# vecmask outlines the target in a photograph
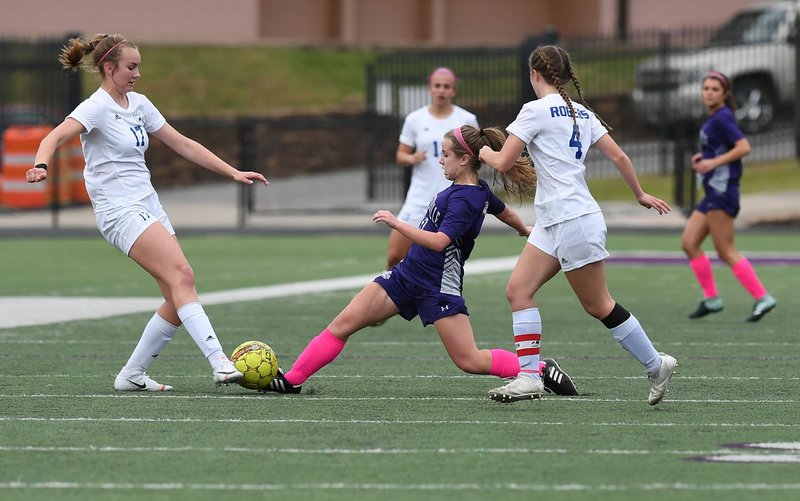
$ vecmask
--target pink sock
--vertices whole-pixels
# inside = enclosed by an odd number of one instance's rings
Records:
[[[760,281],[750,262],[745,257],[731,267],[733,273],[745,289],[757,300],[763,297],[767,292]]]
[[[312,375],[331,362],[340,354],[346,343],[336,337],[326,328],[317,336],[311,340],[292,366],[291,370],[285,374],[286,380],[293,385],[301,385]]]
[[[520,369],[519,360],[515,353],[506,350],[498,349],[491,349],[491,365],[490,374],[498,377],[505,378],[514,377],[518,375]]]
[[[705,298],[717,297],[717,290],[710,260],[706,254],[702,254],[702,255],[690,261],[690,265],[703,291],[704,297]]]

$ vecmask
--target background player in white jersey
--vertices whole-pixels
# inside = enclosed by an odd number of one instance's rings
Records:
[[[642,190],[630,160],[611,137],[603,123],[586,105],[568,53],[558,46],[539,46],[529,57],[530,81],[538,99],[524,105],[514,122],[507,127],[510,136],[499,152],[485,145],[480,151],[480,158],[501,173],[506,171],[526,146],[537,170],[537,187],[535,198],[536,223],[509,280],[506,291],[511,306],[515,341],[521,368],[520,375],[508,384],[490,391],[489,396],[494,400],[505,402],[541,397],[544,387],[538,373],[542,322],[534,294],[561,269],[586,312],[603,323],[614,338],[646,368],[651,386],[648,402],[654,406],[663,398],[677,363],[674,357],[657,352],[636,318],[613,299],[607,288],[604,264],[606,256],[606,225],[599,206],[591,195],[585,180],[584,160],[589,146],[594,145],[612,161],[633,192],[639,204],[663,214],[671,210],[668,204]],[[572,102],[563,87],[573,81],[582,105]]]
[[[497,197],[478,173],[481,166],[476,153],[479,147],[488,144],[499,148],[505,139],[503,132],[496,129],[479,130],[470,126],[457,127],[443,136],[440,166],[451,185],[440,192],[430,204],[425,216],[418,224],[411,224],[400,220],[386,209],[375,213],[372,220],[384,223],[414,241],[405,259],[364,287],[324,330],[311,340],[286,374],[281,369],[268,390],[284,393],[299,393],[302,385],[308,378],[339,356],[350,336],[365,327],[399,314],[409,321],[418,315],[424,326],[434,325],[447,352],[458,367],[468,373],[513,377],[520,371],[519,363],[514,353],[502,349],[478,350],[462,294],[463,280],[463,265],[473,249],[487,213],[493,214],[524,237],[531,231],[515,212]],[[529,159],[517,157],[503,177],[507,190],[530,192],[536,180]]]
[[[439,164],[444,134],[462,125],[470,125],[477,128],[478,124],[475,115],[460,107],[453,104],[457,89],[457,78],[451,69],[441,67],[434,70],[429,77],[428,86],[431,99],[431,103],[408,114],[401,130],[396,158],[398,165],[412,167],[411,182],[403,205],[398,213],[398,219],[416,226],[424,216],[429,204],[435,195],[450,185],[450,181],[446,179]],[[405,256],[413,242],[394,228],[390,234],[388,245],[386,271],[395,265]]]
[[[35,158],[35,167],[27,171],[27,181],[36,183],[47,178],[47,166],[58,146],[80,134],[86,164],[84,176],[99,228],[104,237],[154,277],[165,299],[145,328],[140,340],[126,364],[115,379],[115,389],[121,391],[171,391],[172,386],[157,383],[144,372],[180,326],[184,325],[211,365],[214,383],[221,384],[235,382],[243,377],[225,355],[215,332],[198,299],[193,272],[176,238],[174,230],[152,185],[144,154],[149,142],[148,134],[155,136],[183,157],[203,167],[246,184],[259,181],[267,185],[267,180],[260,173],[239,171],[196,142],[176,131],[146,97],[132,91],[140,73],[141,56],[135,45],[120,35],[97,35],[94,40],[72,39],[58,58],[65,68],[76,70],[81,66],[90,71],[99,72],[102,79],[100,87],[42,140]]]

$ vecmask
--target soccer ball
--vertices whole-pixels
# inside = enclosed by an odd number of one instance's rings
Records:
[[[256,390],[263,390],[270,384],[276,375],[279,367],[277,357],[270,346],[260,341],[248,341],[236,347],[230,359],[234,364],[237,370],[243,373],[244,377],[239,383],[243,387]]]

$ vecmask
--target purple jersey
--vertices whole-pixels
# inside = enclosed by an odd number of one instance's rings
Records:
[[[745,137],[736,122],[733,112],[729,107],[724,106],[708,117],[700,131],[700,139],[702,155],[704,159],[714,158],[732,149],[737,141]],[[703,175],[703,186],[706,194],[724,193],[730,190],[735,191],[738,198],[738,188],[743,169],[741,159],[726,164],[718,167]]]
[[[419,227],[426,231],[446,233],[452,241],[441,253],[416,244],[412,245],[405,258],[392,270],[407,280],[421,287],[445,294],[460,296],[463,284],[463,265],[472,252],[486,214],[499,215],[505,208],[505,203],[493,194],[485,180],[479,180],[479,186],[454,184],[440,192],[431,202]]]

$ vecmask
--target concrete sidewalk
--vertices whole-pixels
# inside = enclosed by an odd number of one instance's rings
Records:
[[[368,201],[366,172],[360,170],[291,178],[271,179],[271,186],[245,186],[253,195],[257,212],[245,215],[245,232],[386,232],[385,226],[372,223],[370,216],[378,209],[384,208],[397,212],[401,201]],[[241,215],[237,204],[240,185],[231,182],[180,189],[159,190],[161,201],[178,232],[212,231],[237,231]],[[742,212],[737,219],[737,227],[744,228],[762,225],[781,225],[800,221],[800,189],[774,193],[742,196]],[[609,229],[680,231],[685,223],[685,217],[676,209],[668,215],[658,215],[655,211],[642,208],[631,198],[630,202],[600,203]],[[54,216],[49,210],[16,210],[0,209],[0,235],[29,234],[45,234],[54,232]],[[89,206],[63,208],[57,218],[58,232],[97,232],[93,212]],[[521,206],[511,205],[531,225],[535,220],[532,201],[526,201]],[[488,217],[484,228],[499,230],[506,227],[493,217]]]

